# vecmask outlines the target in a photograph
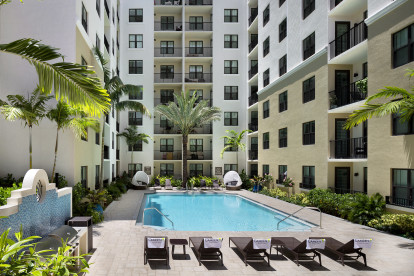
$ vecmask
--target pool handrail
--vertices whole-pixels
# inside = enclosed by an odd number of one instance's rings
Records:
[[[321,210],[317,207],[312,207],[304,206],[302,207],[298,210],[290,214],[278,222],[277,227],[277,232],[279,229],[279,224],[283,221],[291,217],[295,214],[304,209],[318,210],[320,213],[320,221],[319,226],[321,230],[322,228],[322,214]],[[275,217],[276,219],[276,216]]]
[[[174,222],[170,219],[164,214],[156,208],[154,207],[148,207],[150,208],[145,208],[143,212],[143,217],[142,222],[144,226],[145,216],[145,211],[148,210],[152,209],[157,211],[157,212],[163,216],[169,221],[171,222],[171,223],[174,231]]]

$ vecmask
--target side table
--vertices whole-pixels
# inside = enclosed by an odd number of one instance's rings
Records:
[[[170,239],[170,243],[172,246],[172,255],[174,255],[175,244],[176,245],[183,245],[183,250],[185,256],[186,254],[186,250],[185,246],[188,245],[188,241],[185,239]]]

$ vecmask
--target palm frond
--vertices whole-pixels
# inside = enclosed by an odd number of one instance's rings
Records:
[[[222,149],[222,151],[220,153],[220,158],[223,159],[224,152],[228,149],[232,148],[232,145],[228,144]]]
[[[103,54],[98,48],[94,47],[92,50],[97,60],[101,66],[103,70],[104,76],[105,89],[107,89],[106,84],[109,83],[111,73],[107,65],[109,62],[110,61],[105,59]]]
[[[150,117],[151,117],[151,113],[150,112],[141,102],[133,101],[125,100],[127,101],[122,101],[117,103],[115,106],[116,109],[121,111],[124,110],[131,110],[139,112]]]

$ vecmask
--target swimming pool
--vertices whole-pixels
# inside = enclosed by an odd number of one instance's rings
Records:
[[[164,229],[184,231],[275,231],[280,220],[286,217],[286,214],[259,204],[238,195],[222,194],[207,194],[190,192],[188,193],[165,193],[145,194],[136,223],[141,224],[143,216],[145,218],[144,225],[152,226],[157,228]],[[314,225],[291,217],[280,224],[280,231],[302,231],[309,230]],[[174,225],[154,209],[145,210],[145,216],[143,214],[144,208],[155,207],[172,221]]]

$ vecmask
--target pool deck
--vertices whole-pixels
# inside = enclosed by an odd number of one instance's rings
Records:
[[[167,275],[254,275],[270,274],[289,275],[362,275],[370,274],[381,275],[413,275],[414,265],[414,241],[385,233],[332,216],[323,214],[322,223],[322,229],[315,227],[310,231],[302,232],[214,232],[157,230],[146,226],[135,226],[136,220],[144,193],[149,191],[130,190],[118,201],[114,201],[105,211],[105,221],[94,226],[94,245],[95,251],[88,262],[92,263],[89,275]],[[331,236],[345,243],[354,238],[372,238],[374,242],[371,249],[366,249],[368,268],[359,261],[346,262],[344,267],[335,260],[322,254],[322,267],[315,261],[302,261],[298,267],[291,259],[272,254],[270,261],[270,267],[262,263],[250,263],[246,267],[238,252],[228,245],[228,238],[232,236],[262,238],[281,236],[293,236],[302,241],[311,236]],[[215,262],[204,262],[200,267],[192,250],[187,248],[187,256],[182,256],[182,246],[176,247],[174,258],[171,257],[171,245],[170,249],[170,264],[168,268],[164,263],[155,261],[145,265],[143,257],[144,237],[153,235],[157,236],[162,235],[171,238],[187,238],[191,236],[208,236],[224,238],[222,250],[224,262],[224,266],[219,265]],[[266,196],[245,191],[226,191],[232,194],[238,194],[290,214],[301,207]],[[310,222],[319,225],[319,212],[305,209],[297,213],[296,217]],[[171,192],[162,190],[161,192]]]

